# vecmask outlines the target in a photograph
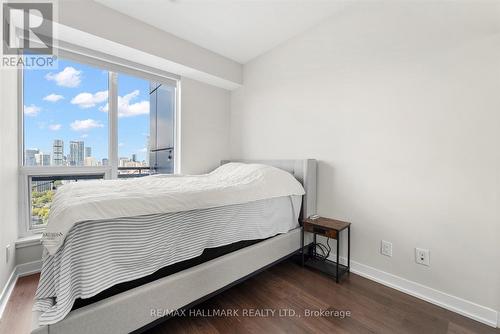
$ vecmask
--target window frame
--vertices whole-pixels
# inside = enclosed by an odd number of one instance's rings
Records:
[[[37,227],[33,228],[31,222],[31,178],[39,176],[57,176],[61,175],[78,177],[79,176],[89,175],[94,176],[103,176],[103,179],[111,179],[109,168],[99,167],[51,167],[42,167],[41,169],[36,167],[28,167],[22,169],[20,175],[20,185],[19,190],[21,201],[20,209],[21,233],[21,237],[42,233],[45,229],[45,227]],[[67,168],[71,168],[70,172]]]
[[[17,82],[18,97],[17,101],[18,123],[18,137],[19,195],[19,237],[26,237],[42,233],[46,227],[32,228],[31,219],[31,196],[30,181],[32,177],[41,176],[51,176],[64,175],[77,177],[83,175],[104,175],[103,179],[118,179],[118,173],[118,76],[121,73],[160,83],[175,87],[174,136],[174,174],[178,173],[180,168],[180,77],[171,73],[152,68],[114,57],[95,51],[60,42],[57,51],[58,57],[102,69],[108,71],[108,101],[109,105],[108,118],[108,156],[109,166],[24,166],[25,149],[24,136],[24,97],[23,68],[18,69]]]

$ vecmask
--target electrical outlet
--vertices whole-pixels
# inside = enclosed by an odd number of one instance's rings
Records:
[[[427,266],[430,266],[430,253],[428,249],[416,248],[415,249],[415,259],[416,263]]]
[[[392,243],[387,241],[382,240],[381,243],[381,254],[390,257],[392,257]]]
[[[5,254],[6,263],[9,263],[10,259],[11,249],[10,243],[9,245],[6,245]]]

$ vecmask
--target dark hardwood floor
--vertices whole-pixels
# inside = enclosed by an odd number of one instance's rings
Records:
[[[288,260],[242,283],[211,299],[195,308],[207,312],[213,309],[233,309],[240,310],[238,317],[174,317],[148,331],[148,333],[309,333],[415,333],[421,334],[442,333],[493,333],[500,334],[500,329],[495,329],[400,292],[351,273],[338,285],[334,280],[318,272],[297,265]],[[297,317],[281,317],[277,315],[268,317],[245,317],[240,314],[244,308],[257,309],[267,308],[274,309],[289,308],[295,310]],[[327,310],[350,311],[350,317],[321,316],[304,317],[306,310]]]
[[[326,333],[451,333],[455,334],[478,333],[500,334],[500,329],[495,329],[353,274],[349,274],[340,284],[336,284],[331,278],[307,268],[303,268],[290,261],[286,261],[236,286],[192,309],[190,313],[203,312],[207,315],[214,310],[231,310],[239,316],[196,316],[174,317],[151,329],[146,333]],[[0,327],[0,333],[28,333],[31,320],[31,309],[32,301],[38,278],[38,274],[19,279]],[[341,317],[320,315],[305,317],[307,310],[350,311],[350,316]],[[296,311],[296,316],[278,315],[279,309]],[[257,315],[244,314],[245,310],[262,311]],[[274,316],[270,311],[265,310],[275,310]]]

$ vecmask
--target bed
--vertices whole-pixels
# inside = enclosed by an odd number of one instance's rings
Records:
[[[145,210],[149,214],[130,216],[125,211],[120,219],[94,219],[107,217],[104,211],[113,206],[110,198],[104,209],[96,206],[80,219],[87,218],[93,224],[65,224],[72,221],[71,210],[59,210],[59,225],[47,232],[54,240],[45,244],[52,253],[45,259],[33,319],[33,333],[65,333],[69,332],[120,333],[145,330],[163,320],[166,313],[153,310],[173,310],[190,307],[216,294],[297,252],[300,246],[301,233],[298,225],[299,215],[308,216],[315,213],[316,201],[316,160],[278,160],[274,161],[232,161],[269,165],[289,173],[299,181],[305,191],[303,196],[294,189],[284,190],[285,186],[275,181],[281,177],[279,173],[267,179],[261,193],[250,198],[241,195],[242,191],[225,187],[223,205],[211,203],[213,196],[206,198],[188,190],[188,201],[179,201],[177,197],[169,197],[169,203],[174,202],[171,212],[154,212],[155,200],[164,207],[164,203],[154,198]],[[176,232],[183,236],[196,235],[188,243],[162,242]],[[112,248],[118,237],[127,242],[128,250]],[[134,256],[141,256],[141,252],[155,255],[141,258],[141,269],[132,261]],[[185,226],[185,221],[194,222],[195,231]],[[148,244],[141,243],[141,234],[147,234]],[[98,259],[101,252],[108,254],[105,259]],[[99,262],[108,261],[99,271]],[[157,246],[150,245],[152,234]],[[174,176],[164,182],[176,182]],[[197,203],[196,210],[191,208],[192,202]],[[144,226],[148,226],[149,232],[144,232]],[[282,189],[269,191],[269,187]]]

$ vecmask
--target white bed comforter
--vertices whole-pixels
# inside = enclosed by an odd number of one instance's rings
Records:
[[[60,187],[55,195],[51,208],[47,227],[42,239],[43,244],[50,255],[54,255],[63,243],[68,231],[78,222],[127,217],[132,217],[151,214],[177,212],[239,204],[260,200],[293,195],[303,195],[305,192],[302,186],[290,173],[270,166],[255,164],[230,163],[220,167],[208,174],[187,176],[165,175],[158,175],[126,180],[105,180],[71,183]]]

